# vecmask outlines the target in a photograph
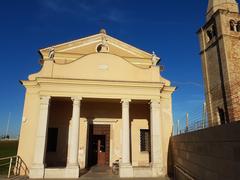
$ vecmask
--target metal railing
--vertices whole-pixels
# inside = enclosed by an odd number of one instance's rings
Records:
[[[206,120],[206,122],[202,120],[198,120],[200,121],[194,121],[190,123],[189,124],[189,125],[179,131],[179,134],[181,134],[185,133],[199,130],[212,127],[222,125],[218,122],[207,122]]]
[[[0,177],[11,178],[19,176],[27,176],[29,172],[29,171],[26,165],[23,161],[20,156],[10,156],[12,157],[8,157],[0,158]]]
[[[195,109],[189,112],[184,113],[182,118],[178,119],[176,123],[175,121],[173,135],[177,135],[198,130],[212,127],[231,123],[240,120],[240,81],[230,82],[224,83],[226,94],[223,96],[221,85],[221,83],[216,83],[216,85],[207,91],[205,92],[208,101]]]

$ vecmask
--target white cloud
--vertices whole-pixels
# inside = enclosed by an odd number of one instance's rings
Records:
[[[112,1],[107,0],[101,1],[91,0],[93,1],[80,0],[82,1],[74,0],[67,0],[69,1],[63,0],[43,0],[39,2],[41,2],[42,6],[45,10],[45,13],[50,14],[51,12],[56,13],[64,13],[67,15],[74,15],[89,21],[96,21],[101,22],[99,21],[116,22],[123,22],[125,16],[123,12],[112,4]]]

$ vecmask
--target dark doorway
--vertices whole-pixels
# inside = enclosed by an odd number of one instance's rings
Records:
[[[90,167],[96,165],[102,166],[109,165],[109,153],[110,149],[109,145],[110,137],[110,126],[108,125],[91,125],[93,124],[89,125],[89,136],[88,155],[88,166]]]
[[[48,125],[47,129],[46,146],[45,160],[44,161],[45,167],[51,167],[49,168],[56,167],[66,167],[67,161],[68,139],[69,118],[70,119],[71,119],[72,113],[72,100],[69,98],[60,98],[52,97],[51,102],[51,104],[49,110]]]
[[[225,113],[223,109],[223,108],[218,107],[218,111],[220,119],[221,124],[225,124],[226,122],[225,117]]]
[[[57,144],[58,132],[58,128],[48,128],[47,144],[47,152],[56,152],[57,148]]]

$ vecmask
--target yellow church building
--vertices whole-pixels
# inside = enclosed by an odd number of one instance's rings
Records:
[[[105,30],[101,30],[98,34],[46,48],[40,49],[41,59],[41,70],[34,74],[29,75],[28,80],[21,80],[22,84],[26,89],[24,108],[19,143],[18,154],[29,168],[29,178],[79,178],[79,170],[93,166],[111,166],[118,159],[120,163],[119,177],[161,177],[166,176],[169,139],[172,132],[172,94],[176,88],[171,86],[170,82],[162,77],[159,63],[160,59],[154,54],[145,52],[108,35]]]

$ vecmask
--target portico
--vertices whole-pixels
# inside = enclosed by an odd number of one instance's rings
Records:
[[[37,130],[39,132],[35,144],[36,149],[34,153],[34,165],[30,171],[30,176],[33,178],[46,177],[51,177],[51,171],[56,171],[55,167],[57,168],[69,177],[78,177],[79,172],[79,168],[78,157],[79,147],[80,127],[81,102],[83,101],[83,97],[71,97],[67,98],[72,100],[72,117],[69,122],[68,139],[67,156],[67,160],[66,165],[54,166],[48,167],[46,163],[46,158],[44,159],[46,153],[47,145],[47,133],[42,130],[44,129],[48,130],[49,113],[50,115],[51,97],[49,96],[41,96],[40,103],[40,112],[39,118],[41,118],[38,125]],[[121,104],[122,119],[122,131],[121,135],[122,143],[122,148],[120,170],[120,177],[133,177],[133,167],[131,161],[131,145],[130,140],[131,122],[129,110],[131,99],[116,99],[114,102],[120,101],[117,103]],[[159,125],[154,121],[159,121],[158,117],[160,116],[156,115],[160,113],[160,105],[158,100],[146,100],[145,102],[149,102],[148,104],[151,116],[150,118],[151,130],[151,159],[149,165],[144,168],[152,168],[156,175],[161,175],[161,171],[163,164],[160,163],[163,161],[162,157],[158,157],[159,161],[156,161],[156,156],[159,156],[163,151],[161,146],[154,146],[154,144],[160,144],[161,140],[161,130]],[[87,124],[90,124],[93,119],[87,119]],[[99,124],[110,124],[107,122],[102,121],[102,123],[96,123]],[[60,172],[59,177],[64,176]],[[52,97],[53,100],[56,97]],[[156,120],[152,120],[155,118]]]
[[[115,160],[120,160],[120,177],[158,177],[166,175],[168,142],[172,126],[171,95],[175,88],[170,86],[170,82],[161,77],[159,66],[156,66],[157,57],[137,49],[102,33],[87,38],[54,47],[54,56],[48,57],[48,49],[42,49],[43,61],[43,66],[40,72],[30,75],[28,80],[21,82],[27,88],[25,102],[18,153],[26,163],[30,170],[29,178],[79,178],[79,170],[96,164],[111,166]],[[101,45],[106,46],[103,52],[89,52],[89,48],[93,50],[102,43],[105,37],[108,41]],[[28,152],[23,148],[27,146],[31,148]],[[82,52],[86,54],[81,57]],[[87,39],[88,44],[84,43]]]

